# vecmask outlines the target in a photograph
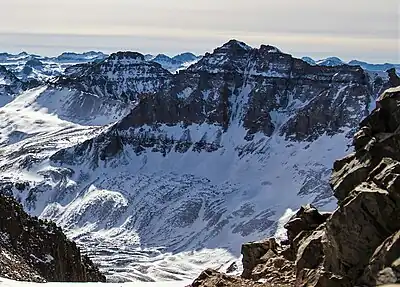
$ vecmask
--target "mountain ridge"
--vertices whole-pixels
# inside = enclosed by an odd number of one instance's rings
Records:
[[[98,51],[89,51],[84,53],[69,52],[65,52],[57,56],[51,57],[43,56],[22,52],[18,54],[0,53],[0,64],[5,66],[22,80],[34,79],[40,81],[45,81],[52,77],[61,75],[67,67],[81,63],[85,63],[93,61],[101,61],[109,55]],[[146,54],[146,60],[157,62],[172,73],[178,72],[197,62],[202,57],[189,52],[185,52],[170,57],[164,54],[160,54],[156,55]],[[302,59],[312,65],[323,65],[332,66],[345,64],[356,65],[360,66],[364,69],[373,72],[382,73],[389,69],[395,68],[399,74],[399,64],[392,64],[388,63],[380,64],[374,64],[364,61],[352,60],[347,63],[336,57],[329,57],[325,59],[315,60],[310,57],[302,57]],[[35,61],[41,68],[37,69],[31,64]]]
[[[205,56],[190,67],[175,74],[167,71],[158,64],[146,61],[145,56],[135,53],[117,53],[101,61],[73,66],[45,86],[23,92],[0,110],[0,116],[5,124],[1,127],[0,154],[0,190],[19,198],[30,213],[53,220],[65,229],[69,237],[76,240],[113,281],[146,281],[192,279],[205,267],[220,267],[222,271],[239,258],[238,248],[242,243],[277,233],[283,216],[293,212],[299,204],[310,202],[325,209],[333,208],[334,200],[328,181],[332,161],[345,154],[358,123],[374,106],[376,96],[389,85],[388,76],[371,75],[360,68],[346,65],[338,67],[312,66],[267,44],[256,49],[233,39]],[[18,191],[15,184],[28,182],[30,186]],[[111,267],[118,262],[121,267],[117,270]]]

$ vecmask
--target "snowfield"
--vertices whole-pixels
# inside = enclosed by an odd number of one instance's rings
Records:
[[[96,150],[84,154],[85,160],[80,165],[70,164],[60,166],[46,159],[60,149],[69,148],[99,134],[105,128],[77,124],[47,113],[48,109],[40,108],[37,103],[23,105],[44,92],[41,88],[26,93],[0,110],[0,115],[15,121],[15,125],[5,125],[1,134],[5,138],[1,141],[10,143],[2,148],[3,154],[0,158],[0,168],[8,167],[2,175],[14,182],[25,182],[47,191],[37,193],[35,202],[29,205],[28,194],[14,189],[14,195],[23,201],[31,214],[53,220],[63,227],[68,236],[82,246],[83,251],[92,257],[101,267],[110,281],[142,281],[191,280],[208,267],[224,271],[235,261],[240,267],[240,247],[243,242],[261,239],[275,234],[284,238],[283,224],[302,203],[315,202],[328,211],[335,205],[330,196],[324,193],[332,162],[346,153],[346,133],[321,137],[313,142],[289,142],[277,134],[267,139],[259,134],[250,145],[243,140],[246,131],[237,124],[232,124],[221,137],[217,127],[193,125],[189,127],[192,140],[197,141],[207,134],[210,141],[220,137],[220,144],[224,148],[214,153],[200,152],[172,152],[164,156],[149,151],[138,155],[127,146],[123,153],[111,161],[93,167]],[[158,132],[169,137],[182,138],[188,131],[178,126],[173,127],[161,126]],[[307,185],[313,185],[313,190],[299,196],[297,192]],[[17,130],[24,134],[19,138],[10,140]],[[237,149],[252,151],[238,156]],[[38,163],[24,166],[27,158]],[[22,147],[36,152],[19,153]],[[277,116],[276,121],[285,121]]]

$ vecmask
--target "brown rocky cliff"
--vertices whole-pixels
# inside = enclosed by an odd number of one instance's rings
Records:
[[[400,86],[400,80],[399,76],[398,76],[395,68],[392,68],[387,71],[389,77],[389,81],[392,87]]]
[[[105,282],[105,278],[89,258],[81,254],[79,249],[74,242],[67,239],[60,228],[53,223],[41,220],[30,216],[23,211],[22,206],[12,198],[0,195],[0,277],[4,277],[17,280],[41,282],[49,281],[58,282]]]
[[[205,271],[192,285],[197,287],[206,286],[299,286],[330,287],[377,286],[388,284],[400,283],[400,87],[389,89],[378,98],[377,107],[366,119],[361,122],[359,131],[354,136],[355,153],[335,162],[331,182],[332,189],[339,202],[338,207],[332,214],[321,214],[311,205],[302,207],[289,221],[285,226],[288,239],[278,244],[272,239],[244,244],[242,248],[244,270],[241,277],[222,275],[211,270]]]

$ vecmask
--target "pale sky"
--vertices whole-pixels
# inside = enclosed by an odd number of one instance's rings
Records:
[[[100,50],[106,52],[121,50],[131,50],[146,53],[165,53],[170,55],[185,51],[190,51],[201,54],[214,48],[233,38],[243,41],[256,48],[261,44],[270,44],[296,56],[308,55],[318,59],[327,56],[339,56],[345,60],[358,59],[374,62],[400,62],[400,0],[213,0],[1,0],[0,35],[0,51],[15,52],[25,51],[49,55],[54,55],[66,51]]]

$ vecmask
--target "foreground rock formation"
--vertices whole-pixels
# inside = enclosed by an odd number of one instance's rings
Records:
[[[244,271],[240,278],[224,275],[211,270],[204,271],[194,282],[192,286],[311,286],[326,287],[377,286],[385,284],[400,283],[400,110],[400,87],[387,90],[377,99],[377,107],[366,119],[361,122],[359,131],[354,136],[354,152],[346,157],[335,162],[331,179],[331,185],[335,196],[338,200],[338,208],[331,214],[321,214],[312,205],[304,206],[289,221],[285,226],[287,230],[287,240],[278,244],[274,239],[245,244],[242,248]]]
[[[0,277],[4,277],[16,280],[40,282],[52,281],[69,282],[105,282],[105,277],[100,273],[98,269],[87,256],[82,256],[79,249],[74,242],[69,241],[65,236],[60,228],[53,223],[37,219],[28,215],[23,211],[22,206],[11,197],[7,197],[0,195]]]

